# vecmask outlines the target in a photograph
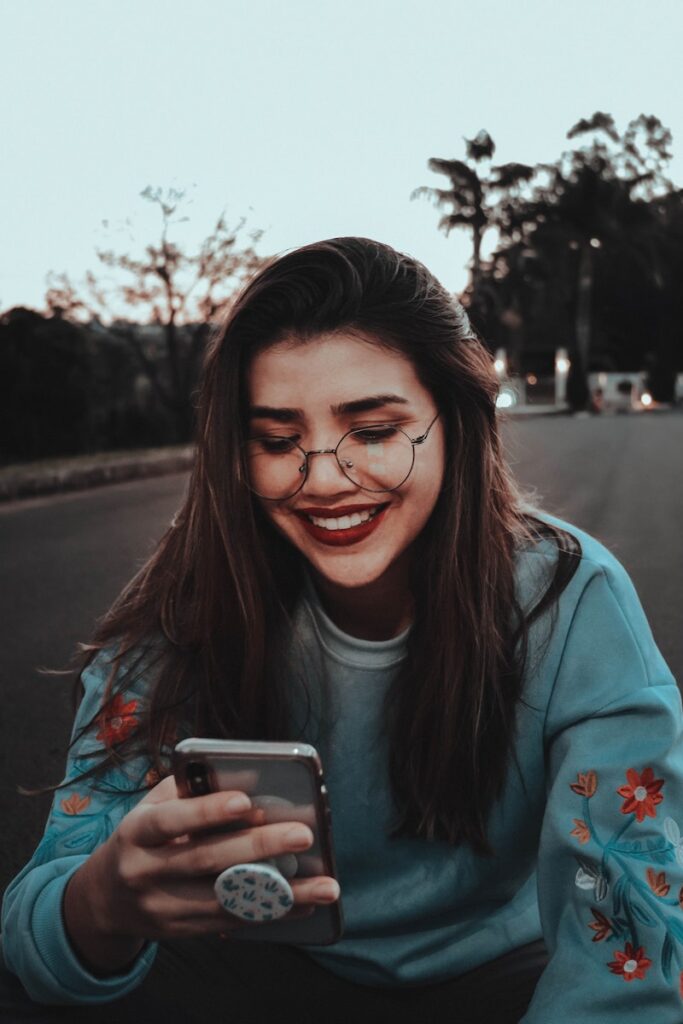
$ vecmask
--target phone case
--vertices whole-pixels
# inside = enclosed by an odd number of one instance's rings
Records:
[[[311,828],[315,840],[309,849],[292,857],[278,858],[280,870],[288,863],[284,876],[295,878],[322,875],[337,876],[332,837],[331,816],[320,757],[313,746],[303,743],[293,743],[187,738],[176,745],[173,755],[173,769],[178,789],[182,796],[191,797],[202,793],[233,789],[246,792],[265,813],[265,824],[282,821],[302,821]],[[334,904],[316,905],[311,917],[290,920],[286,917],[230,929],[230,938],[309,945],[328,945],[337,942],[343,933],[343,915],[340,898]],[[225,831],[234,831],[242,827],[239,822],[226,827]]]

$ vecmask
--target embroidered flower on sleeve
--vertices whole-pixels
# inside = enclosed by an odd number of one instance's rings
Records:
[[[660,791],[664,784],[664,780],[654,778],[654,770],[650,767],[645,767],[640,775],[635,769],[628,769],[626,773],[628,784],[617,789],[617,793],[626,799],[621,808],[622,814],[629,814],[634,813],[638,822],[642,822],[646,816],[656,817],[655,806],[663,801],[663,796]]]
[[[609,937],[613,931],[612,925],[610,920],[596,908],[591,907],[591,911],[595,920],[589,923],[588,927],[595,932],[592,941],[597,942],[601,941]]]
[[[589,798],[593,796],[597,789],[597,775],[595,771],[589,771],[585,773],[579,772],[577,776],[578,782],[570,784],[570,788],[579,795]]]
[[[666,897],[670,890],[670,886],[667,882],[665,872],[663,871],[656,873],[653,868],[648,868],[646,872],[647,881],[650,888],[655,895],[662,897]]]
[[[60,803],[61,810],[66,814],[71,815],[76,815],[81,813],[88,807],[91,802],[91,796],[85,796],[81,797],[78,793],[72,793],[69,797],[61,800]]]
[[[135,699],[125,704],[124,694],[117,694],[103,709],[96,719],[99,729],[96,739],[102,741],[108,746],[121,742],[127,738],[137,725],[137,720],[135,713],[138,703]]]
[[[644,979],[646,973],[652,964],[651,960],[645,956],[645,952],[643,947],[634,948],[631,943],[626,942],[624,951],[618,950],[614,952],[615,960],[608,963],[611,972],[622,976],[626,982],[635,979]]]
[[[584,844],[588,842],[590,838],[590,831],[584,821],[580,819],[573,819],[575,826],[575,828],[571,830],[570,834],[576,837],[581,844]]]

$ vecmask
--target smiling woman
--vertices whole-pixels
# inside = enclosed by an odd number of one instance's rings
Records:
[[[82,689],[69,760],[40,847],[4,897],[2,942],[6,964],[4,1005],[97,1003],[97,1020],[207,1020],[219,1005],[243,1024],[283,1017],[363,1022],[454,1019],[460,1024],[679,1023],[683,932],[676,893],[683,884],[683,719],[678,689],[656,646],[631,582],[617,560],[592,537],[534,507],[518,489],[503,458],[496,411],[498,384],[492,357],[472,329],[464,309],[418,261],[370,239],[338,237],[272,259],[244,288],[207,350],[200,396],[197,456],[186,499],[152,556],[121,594],[83,650]],[[264,824],[254,808],[238,817],[211,794],[182,801],[169,772],[169,751],[180,736],[278,741],[315,744],[328,787],[345,930],[334,944],[217,941],[235,922],[215,901],[213,882],[226,868],[291,852],[290,823]],[[296,916],[340,897],[334,878],[291,877]],[[234,830],[206,838],[212,813]]]
[[[382,640],[398,634],[410,623],[412,602],[409,580],[412,546],[431,514],[442,486],[445,454],[444,436],[432,396],[420,381],[409,358],[356,333],[329,332],[305,341],[284,340],[257,354],[248,371],[248,390],[258,424],[281,421],[280,417],[299,403],[295,418],[299,432],[284,439],[285,450],[272,451],[273,434],[247,441],[249,483],[260,497],[260,505],[270,522],[304,556],[320,591],[326,610],[341,628],[360,638]],[[342,425],[348,429],[335,446],[306,451],[293,442],[298,441],[333,444]],[[392,395],[342,400],[343,396],[359,395],[374,387],[391,389]],[[401,416],[388,425],[387,414],[394,406]],[[312,459],[312,455],[334,455],[334,459]],[[353,513],[365,513],[352,522]],[[359,493],[368,500],[358,503]]]

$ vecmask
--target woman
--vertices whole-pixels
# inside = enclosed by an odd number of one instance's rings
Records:
[[[503,461],[495,408],[498,380],[462,309],[422,265],[386,246],[360,237],[312,244],[270,262],[244,289],[208,350],[200,396],[197,458],[186,500],[152,557],[121,595],[84,651],[83,690],[67,770],[40,846],[5,894],[2,929],[5,961],[35,1004],[65,1004],[72,1020],[96,1002],[98,1021],[137,1011],[140,1020],[202,1020],[218,1006],[241,1022],[294,1012],[305,1019],[512,1021],[528,1024],[680,1021],[683,920],[675,895],[683,879],[681,705],[675,682],[658,652],[631,582],[620,564],[596,540],[524,503]],[[322,948],[229,942],[230,919],[214,900],[213,881],[225,866],[310,846],[307,829],[292,847],[291,824],[258,825],[219,840],[201,831],[245,814],[229,808],[224,793],[180,801],[168,769],[168,752],[180,735],[312,741],[321,755],[329,791],[346,929],[340,943]],[[333,879],[295,880],[295,913],[339,895]]]

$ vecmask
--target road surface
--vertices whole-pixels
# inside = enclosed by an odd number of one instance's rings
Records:
[[[0,741],[0,819],[4,831],[0,850],[0,892],[29,857],[41,834],[51,796],[28,798],[17,794],[16,785],[35,787],[61,779],[72,716],[69,683],[66,677],[41,675],[37,668],[65,668],[78,640],[87,640],[96,620],[152,549],[184,496],[187,474],[114,485],[79,493],[35,499],[0,508],[0,559],[3,581],[0,598],[2,628]],[[683,415],[673,413],[595,418],[538,417],[511,422],[504,430],[508,459],[523,486],[536,488],[545,508],[593,534],[612,550],[632,575],[660,648],[680,683],[683,679]]]

